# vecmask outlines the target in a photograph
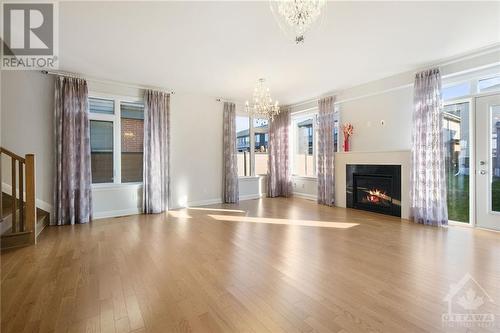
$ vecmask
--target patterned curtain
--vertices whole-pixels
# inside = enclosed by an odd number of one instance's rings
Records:
[[[170,130],[169,132],[170,94],[163,92],[150,90],[146,90],[144,97],[145,108],[144,109],[144,137],[143,184],[143,209],[145,214],[160,213],[168,210],[169,188],[169,141]]]
[[[319,204],[323,204],[329,206],[333,206],[335,197],[334,161],[334,105],[335,97],[331,96],[319,100],[318,103],[319,107],[318,120],[318,128],[317,132],[318,138],[317,168],[318,186],[318,191],[317,200]]]
[[[416,74],[415,78],[414,91],[413,131],[412,136],[412,162],[411,185],[411,203],[410,216],[417,223],[439,226],[448,224],[447,200],[445,174],[445,155],[442,131],[442,118],[441,77],[439,69],[433,69]]]
[[[267,192],[267,197],[276,197],[280,196],[287,197],[291,196],[291,178],[289,156],[289,133],[291,122],[291,114],[289,109],[282,109],[280,113],[270,121],[269,128],[268,155],[268,163]]]
[[[88,91],[87,82],[82,79],[58,76],[55,82],[55,140],[56,144],[55,159],[54,208],[54,220],[50,223],[60,225],[82,223],[88,223],[92,216],[91,181],[90,134],[90,125],[88,115]]]
[[[236,144],[236,118],[235,105],[234,103],[224,102],[223,117],[223,173],[224,171],[223,179],[223,198],[225,203],[239,203],[239,191],[238,176]]]

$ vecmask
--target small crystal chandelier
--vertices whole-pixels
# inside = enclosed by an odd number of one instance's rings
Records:
[[[265,79],[262,78],[258,80],[257,85],[254,90],[253,97],[253,105],[250,105],[249,101],[246,101],[245,106],[248,113],[258,118],[264,118],[273,120],[275,116],[279,114],[280,110],[278,101],[273,102],[271,97],[269,88],[264,85]]]
[[[323,15],[322,8],[326,5],[326,0],[270,0],[270,6],[271,10],[280,27],[289,38],[293,38],[297,44],[304,42],[304,33],[309,30],[312,24],[317,21],[319,17]]]

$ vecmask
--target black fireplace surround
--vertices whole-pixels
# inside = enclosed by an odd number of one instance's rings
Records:
[[[374,212],[401,217],[401,165],[379,165],[355,164],[357,165],[348,164],[346,167],[346,203],[348,208],[354,208]]]

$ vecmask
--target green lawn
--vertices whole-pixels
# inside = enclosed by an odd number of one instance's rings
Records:
[[[500,212],[500,177],[493,177],[492,186],[492,205],[493,211],[495,211]]]
[[[448,175],[448,186],[447,190],[448,196],[448,211],[449,219],[455,221],[469,223],[469,176],[465,175]],[[500,177],[494,177],[492,183],[492,207],[494,211],[500,211]]]
[[[468,223],[469,221],[469,175],[460,175],[456,176],[453,174],[448,174],[447,184],[448,204],[448,212],[449,220]]]

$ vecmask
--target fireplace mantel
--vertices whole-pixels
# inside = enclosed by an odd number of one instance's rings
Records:
[[[411,155],[411,151],[407,150],[402,151],[390,151],[368,152],[344,152],[335,154],[335,190],[336,206],[342,207],[346,207],[346,164],[382,164],[401,165],[401,218],[409,218],[409,200]]]

